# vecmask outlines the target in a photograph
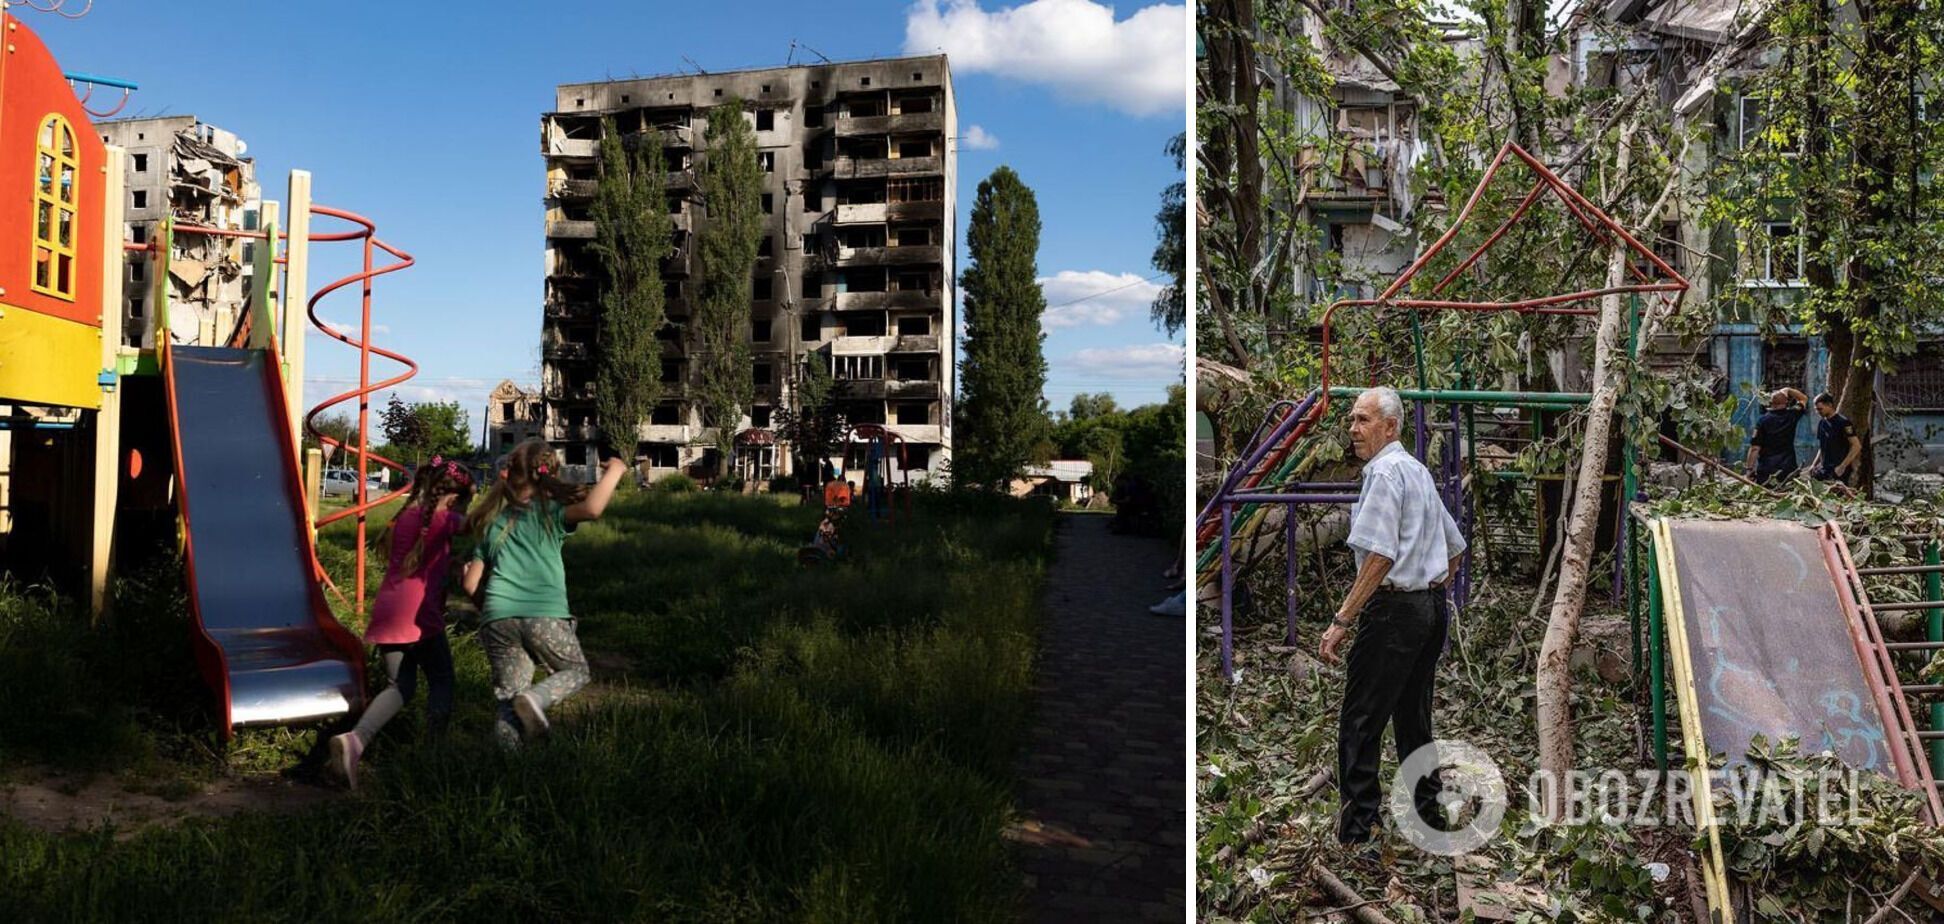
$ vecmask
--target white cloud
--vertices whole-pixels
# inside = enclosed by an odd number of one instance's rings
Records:
[[[355,322],[345,322],[338,319],[326,316],[319,316],[321,321],[333,328],[355,338],[358,334],[359,324]],[[390,334],[391,329],[388,325],[380,324],[373,324],[371,330],[374,335]],[[334,339],[307,321],[306,329],[308,334]]]
[[[1032,0],[1018,6],[987,12],[974,0],[918,0],[907,13],[905,52],[912,54],[946,53],[958,73],[989,73],[1016,80],[1049,85],[1062,96],[1086,102],[1101,102],[1132,115],[1149,116],[1181,111],[1186,107],[1186,5],[1153,4],[1116,23],[1112,7],[1089,0]]]
[[[1152,343],[1120,347],[1084,349],[1071,354],[1069,366],[1076,372],[1089,378],[1154,381],[1173,381],[1184,373],[1184,348],[1178,344]]]
[[[1050,330],[1090,325],[1106,326],[1116,324],[1130,314],[1138,317],[1145,316],[1161,289],[1159,285],[1133,273],[1115,274],[1097,270],[1083,271],[1067,270],[1039,279],[1048,307],[1042,318],[1043,328]]]
[[[996,149],[1000,146],[999,139],[989,133],[979,125],[974,124],[965,130],[960,137],[960,147],[969,150],[991,150]]]

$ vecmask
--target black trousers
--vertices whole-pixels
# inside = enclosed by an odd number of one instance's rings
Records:
[[[1432,741],[1432,706],[1435,668],[1445,643],[1447,613],[1443,591],[1435,589],[1411,592],[1378,590],[1359,616],[1346,665],[1346,683],[1339,721],[1339,841],[1347,844],[1367,841],[1379,822],[1383,793],[1379,778],[1381,740],[1386,724],[1394,724],[1398,761]],[[1435,775],[1420,782],[1413,795],[1418,814],[1436,829],[1444,826],[1437,802],[1440,788]]]

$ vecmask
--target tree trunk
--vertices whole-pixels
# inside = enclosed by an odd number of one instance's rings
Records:
[[[1601,513],[1611,427],[1620,381],[1620,365],[1611,361],[1623,348],[1623,303],[1618,295],[1603,297],[1594,353],[1593,383],[1570,518],[1558,580],[1539,659],[1536,680],[1536,704],[1540,769],[1553,775],[1556,785],[1550,787],[1546,815],[1555,820],[1563,816],[1562,787],[1556,783],[1574,766],[1574,739],[1570,705],[1571,693],[1570,657],[1577,638],[1589,574],[1594,540]],[[1606,286],[1620,285],[1626,265],[1626,250],[1617,240],[1610,251]],[[1632,128],[1622,133],[1617,162],[1615,188],[1623,188],[1630,163]]]

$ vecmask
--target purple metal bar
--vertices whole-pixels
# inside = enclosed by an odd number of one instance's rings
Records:
[[[1425,400],[1413,401],[1414,436],[1415,454],[1420,463],[1425,462],[1428,445],[1427,440],[1428,436],[1426,423]]]
[[[1231,682],[1234,677],[1232,641],[1232,600],[1233,584],[1232,535],[1233,507],[1226,503],[1222,503],[1220,512],[1222,543],[1221,601],[1220,606],[1222,625],[1221,657],[1224,682]]]
[[[1355,502],[1360,498],[1358,494],[1297,494],[1278,493],[1274,494],[1236,494],[1223,501],[1224,505],[1250,503],[1274,503],[1297,504],[1307,503],[1322,504],[1347,504]]]
[[[1278,442],[1304,417],[1319,398],[1320,392],[1313,391],[1299,402],[1295,403],[1290,414],[1271,427],[1269,422],[1273,419],[1277,409],[1290,402],[1280,401],[1274,405],[1250,441],[1250,448],[1244,459],[1231,468],[1220,489],[1197,517],[1196,524],[1198,532],[1213,514],[1221,498],[1233,490],[1243,478],[1259,464],[1273,446]],[[1264,428],[1271,430],[1268,438],[1260,438]]]
[[[1293,515],[1293,509],[1286,509],[1285,514],[1286,540],[1285,554],[1286,562],[1286,644],[1295,645],[1297,637],[1296,552],[1297,546],[1296,519]]]

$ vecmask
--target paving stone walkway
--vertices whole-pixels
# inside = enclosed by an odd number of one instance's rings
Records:
[[[1112,534],[1106,515],[1064,514],[1045,601],[1047,612],[1035,682],[1036,721],[1020,763],[1020,819],[1008,831],[1027,881],[1022,921],[1186,921],[1185,640],[1182,618],[1152,616],[1146,608],[1165,597],[1163,573],[1173,551],[1167,541]]]

